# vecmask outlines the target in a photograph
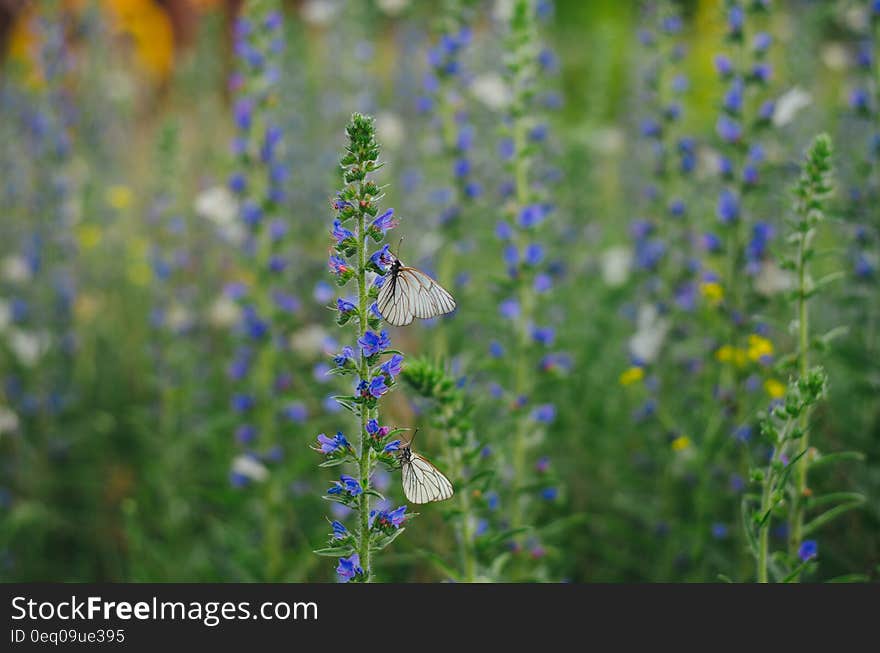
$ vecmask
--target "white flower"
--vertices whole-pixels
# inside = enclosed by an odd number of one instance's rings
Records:
[[[510,98],[510,92],[504,80],[500,75],[492,73],[480,75],[473,79],[470,88],[472,95],[492,110],[500,110],[508,105]]]
[[[754,286],[756,291],[761,295],[768,296],[789,290],[794,287],[794,276],[788,271],[784,270],[774,263],[770,261],[763,263],[755,279]]]
[[[290,339],[291,345],[294,350],[300,353],[307,354],[324,354],[324,344],[327,338],[327,332],[321,325],[313,324],[304,327],[293,333]]]
[[[396,150],[402,143],[406,135],[404,126],[398,115],[392,112],[385,111],[380,113],[376,117],[376,130],[380,141],[391,150]]]
[[[19,419],[17,415],[7,407],[0,406],[0,435],[16,431],[19,425]]]
[[[774,127],[782,127],[790,123],[798,112],[802,109],[810,105],[812,101],[811,95],[800,88],[795,86],[781,96],[777,101],[772,120]]]
[[[637,320],[637,333],[630,338],[629,349],[632,355],[641,360],[649,363],[654,361],[658,355],[670,327],[669,321],[661,317],[655,305],[651,304],[643,304],[639,309]]]
[[[309,0],[302,5],[301,13],[303,20],[312,25],[320,27],[325,27],[331,24],[341,8],[338,3],[327,0]]]
[[[192,315],[188,308],[181,304],[175,304],[168,310],[166,318],[167,327],[174,331],[182,331],[189,327],[192,323]]]
[[[591,147],[600,153],[605,154],[615,154],[621,151],[625,143],[625,137],[623,131],[619,128],[608,126],[610,127],[601,127],[593,131],[589,138],[588,142]]]
[[[4,259],[2,265],[2,275],[5,280],[14,283],[24,283],[30,280],[31,276],[30,268],[24,257],[11,255]]]
[[[376,3],[379,9],[389,15],[397,15],[404,11],[410,4],[409,0],[376,0]]]
[[[194,209],[198,216],[211,222],[216,226],[222,238],[228,242],[238,244],[243,241],[245,234],[243,225],[237,220],[239,208],[236,198],[225,186],[214,186],[201,192],[195,200]]]
[[[232,326],[237,323],[240,318],[240,307],[234,300],[224,295],[220,295],[212,304],[209,309],[208,319],[213,326],[220,328],[227,328]]]
[[[49,340],[47,334],[37,334],[18,329],[14,329],[9,332],[8,340],[9,346],[20,363],[26,367],[32,367],[48,348]]]
[[[825,44],[821,50],[820,57],[825,66],[834,71],[843,71],[849,66],[849,57],[846,47],[840,43],[836,42]]]
[[[626,283],[629,277],[632,260],[632,253],[629,248],[622,246],[616,246],[608,249],[603,252],[601,256],[601,271],[603,280],[609,287],[618,287]]]
[[[269,473],[268,469],[260,462],[253,457],[248,455],[239,455],[233,461],[232,468],[232,472],[245,477],[253,481],[261,482],[267,478]]]

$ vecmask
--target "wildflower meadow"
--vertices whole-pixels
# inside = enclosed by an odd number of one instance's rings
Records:
[[[880,0],[851,0],[0,0],[0,577],[3,581],[500,583],[505,582],[878,582],[880,576]]]

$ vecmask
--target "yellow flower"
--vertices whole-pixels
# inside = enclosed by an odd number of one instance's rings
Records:
[[[771,341],[757,334],[750,334],[748,337],[748,346],[747,353],[748,359],[754,362],[758,362],[766,358],[772,357],[774,350],[773,345]]]
[[[682,451],[688,449],[691,445],[691,441],[689,437],[683,435],[676,438],[671,442],[671,446],[672,450],[677,452]]]
[[[110,15],[112,25],[116,32],[125,36],[132,46],[136,61],[143,69],[157,81],[167,78],[171,72],[174,61],[174,39],[173,28],[168,13],[154,0],[105,0],[106,9]]]
[[[644,378],[644,372],[643,368],[636,366],[632,366],[620,374],[619,381],[622,386],[628,386],[640,381]]]
[[[101,243],[103,235],[102,228],[96,225],[84,224],[76,227],[75,232],[76,239],[80,247],[85,250],[93,249]]]
[[[741,348],[730,346],[732,345],[722,345],[715,353],[716,360],[723,363],[731,363],[738,367],[741,367],[745,365],[747,361],[747,352]]]
[[[722,301],[724,297],[724,291],[721,285],[716,282],[702,282],[699,286],[700,294],[706,299],[710,306],[718,306]]]
[[[78,321],[85,323],[91,321],[97,314],[101,307],[101,303],[96,296],[82,293],[77,296],[74,308],[74,312]]]
[[[152,270],[146,261],[134,261],[128,266],[127,273],[128,280],[134,285],[143,287],[148,285],[152,278]]]
[[[123,210],[129,207],[132,203],[133,195],[131,189],[126,186],[120,185],[116,185],[108,188],[105,195],[106,203],[115,210]]]
[[[783,383],[775,379],[767,379],[764,384],[765,392],[773,399],[777,399],[781,398],[785,395],[786,387]]]

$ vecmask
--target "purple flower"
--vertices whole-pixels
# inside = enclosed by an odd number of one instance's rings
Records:
[[[551,403],[547,403],[538,406],[534,408],[531,414],[532,419],[538,422],[545,423],[550,423],[554,421],[556,414],[556,410],[555,405]]]
[[[738,142],[742,136],[742,126],[728,116],[724,115],[718,118],[716,125],[716,130],[720,138],[726,142],[731,143]]]
[[[518,218],[518,222],[521,227],[525,229],[531,228],[541,223],[546,215],[545,207],[535,204],[523,207],[520,212]]]
[[[349,496],[354,497],[360,495],[363,491],[358,480],[348,475],[340,475],[340,481],[334,481],[334,485],[329,488],[327,492],[330,495],[346,494]]]
[[[391,345],[390,338],[387,331],[383,330],[378,334],[372,331],[368,331],[357,341],[360,346],[363,356],[368,357],[380,354]]]
[[[334,357],[334,361],[337,367],[345,367],[348,361],[354,362],[354,357],[355,357],[353,349],[349,346],[344,346],[341,352]]]
[[[352,273],[346,262],[343,258],[333,255],[331,255],[328,262],[332,273],[338,276],[341,276]]]
[[[499,306],[500,314],[507,319],[515,319],[519,316],[520,308],[518,301],[510,297],[509,299],[503,300]]]
[[[715,57],[714,61],[716,69],[720,76],[727,77],[733,73],[733,66],[731,60],[725,55],[720,54]]]
[[[369,394],[373,397],[378,399],[386,393],[389,389],[386,384],[385,376],[379,375],[372,379],[368,387]]]
[[[333,224],[333,229],[331,233],[335,240],[337,245],[339,245],[350,239],[354,240],[355,237],[353,232],[342,226],[341,220],[336,219]]]
[[[357,311],[357,308],[354,303],[346,299],[342,298],[337,298],[337,309],[341,314],[346,315],[350,315]]]
[[[317,436],[317,440],[320,452],[326,455],[335,453],[350,448],[350,444],[346,439],[341,431],[332,438],[327,437],[323,432]]]
[[[752,43],[753,49],[757,52],[762,53],[769,49],[772,43],[772,39],[771,35],[765,32],[759,32],[754,37]]]
[[[369,226],[368,229],[371,235],[378,240],[387,233],[387,231],[397,226],[397,222],[393,217],[394,209],[390,208],[374,219]]]
[[[543,293],[549,291],[552,287],[552,279],[549,274],[544,273],[540,273],[535,276],[534,283],[534,290],[538,293]]]
[[[305,405],[301,402],[293,402],[284,408],[283,413],[284,417],[293,422],[300,423],[305,422],[308,417],[308,411]]]
[[[551,327],[532,327],[532,337],[535,342],[547,346],[552,346],[555,339],[555,330]]]
[[[380,371],[384,374],[392,378],[392,379],[400,374],[402,370],[402,364],[404,357],[399,354],[395,354],[380,367]]]
[[[355,578],[364,574],[364,571],[360,565],[359,555],[355,553],[348,558],[344,557],[340,558],[336,571],[341,582],[348,582]]]
[[[404,522],[406,518],[405,514],[407,506],[405,504],[390,512],[382,511],[372,511],[370,523],[371,527],[376,524],[381,528],[389,528],[398,529]]]
[[[256,440],[258,432],[254,426],[247,424],[241,424],[236,430],[235,437],[237,442],[241,444],[248,444],[252,443]]]
[[[730,190],[725,188],[720,193],[716,209],[716,214],[719,220],[725,224],[730,224],[736,221],[739,217],[739,201],[736,195]]]
[[[818,545],[816,540],[804,540],[801,545],[798,551],[798,556],[803,562],[816,558],[818,554]]]
[[[393,261],[393,258],[390,252],[390,248],[388,244],[385,244],[382,248],[374,252],[370,257],[370,261],[373,266],[385,273],[391,265]]]
[[[367,423],[366,428],[367,432],[371,437],[379,439],[384,438],[390,432],[390,428],[386,426],[380,427],[376,419],[370,419]]]

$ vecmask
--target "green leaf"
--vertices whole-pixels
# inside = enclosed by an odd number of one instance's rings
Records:
[[[354,553],[354,548],[350,546],[330,546],[322,548],[313,551],[316,555],[330,557],[343,557]]]
[[[845,451],[843,452],[838,452],[822,455],[814,460],[810,464],[810,469],[813,470],[825,465],[831,464],[843,461],[853,461],[862,462],[866,459],[863,453],[856,451]]]
[[[863,495],[853,492],[836,492],[819,496],[811,497],[806,501],[806,509],[808,510],[835,503],[854,502],[859,502],[864,503],[866,499]]]
[[[406,527],[401,527],[392,533],[381,537],[371,544],[371,550],[378,551],[384,549],[390,544],[406,530]]]
[[[783,583],[790,583],[796,581],[800,575],[803,570],[811,563],[812,558],[801,563],[780,581]]]
[[[804,525],[802,534],[804,538],[834,519],[864,504],[864,498],[860,500],[847,502],[834,507],[823,513]]]

